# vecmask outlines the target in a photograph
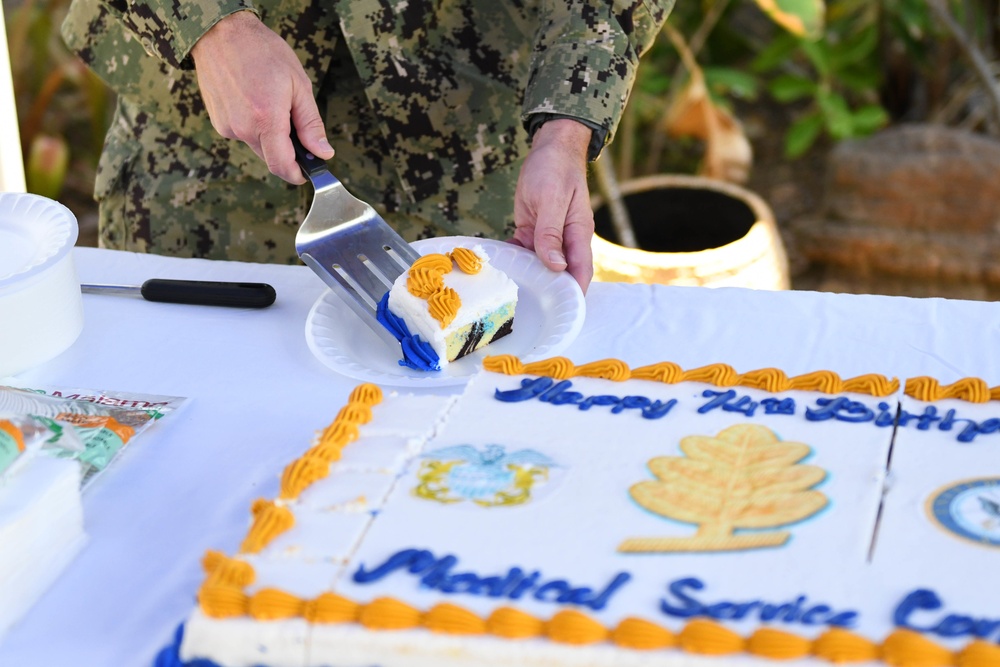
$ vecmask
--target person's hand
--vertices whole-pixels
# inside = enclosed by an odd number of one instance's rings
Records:
[[[294,185],[306,181],[297,165],[289,136],[292,122],[304,147],[320,158],[330,159],[334,152],[327,139],[323,123],[313,96],[311,83],[293,50],[281,37],[269,29],[250,11],[241,11],[223,18],[198,40],[191,51],[202,96],[213,126],[223,137],[243,141],[266,163],[270,172]]]
[[[516,188],[514,208],[515,231],[512,242],[534,251],[546,266],[555,271],[567,270],[577,281],[585,293],[593,276],[593,262],[591,242],[594,231],[594,223],[586,177],[586,158],[592,130],[581,123],[568,119],[555,119],[544,123],[535,133],[530,151],[522,166]]]

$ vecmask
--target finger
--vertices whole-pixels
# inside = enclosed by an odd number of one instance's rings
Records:
[[[260,136],[261,154],[270,172],[288,182],[297,185],[305,183],[305,179],[296,161],[290,137],[290,123],[281,124],[280,122],[275,125],[278,129],[273,129]]]
[[[567,267],[567,261],[563,249],[563,233],[569,210],[568,202],[560,199],[547,199],[539,206],[534,228],[533,242],[535,253],[548,268],[554,271],[564,271]]]
[[[592,244],[594,230],[593,215],[588,201],[584,209],[579,209],[573,217],[573,221],[568,223],[564,229],[563,234],[564,245],[567,261],[567,270],[576,280],[585,294],[594,275]]]

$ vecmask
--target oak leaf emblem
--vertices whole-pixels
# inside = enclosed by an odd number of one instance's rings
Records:
[[[657,457],[649,461],[648,468],[657,479],[640,482],[631,487],[630,495],[640,506],[666,518],[699,525],[695,535],[681,538],[659,537],[626,539],[618,548],[624,552],[721,551],[781,546],[789,539],[789,532],[735,533],[740,529],[768,529],[793,523],[814,515],[828,504],[826,496],[813,488],[825,479],[826,471],[818,466],[798,464],[813,451],[807,444],[780,440],[770,429],[759,425],[743,424],[726,428],[715,436],[687,436],[679,442],[683,457]]]

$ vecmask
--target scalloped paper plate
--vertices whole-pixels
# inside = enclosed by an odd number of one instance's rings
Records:
[[[399,365],[400,351],[389,348],[334,292],[327,291],[315,303],[307,318],[306,337],[310,349],[322,363],[336,372],[355,379],[390,386],[425,387],[462,385],[480,368],[485,355],[514,354],[526,363],[558,355],[578,336],[585,318],[585,299],[579,284],[567,273],[549,271],[533,252],[506,242],[467,237],[445,237],[418,241],[412,244],[421,254],[445,253],[457,246],[481,245],[495,267],[505,272],[519,287],[513,333],[476,352],[448,365],[441,372],[420,372]]]

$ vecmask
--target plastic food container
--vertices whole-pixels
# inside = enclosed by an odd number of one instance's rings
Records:
[[[57,202],[36,195],[16,193],[0,193],[0,377],[16,374],[51,359],[72,345],[82,330],[83,322],[82,298],[72,253],[79,232],[76,218],[69,209]]]

